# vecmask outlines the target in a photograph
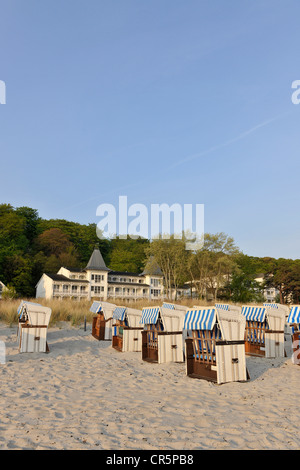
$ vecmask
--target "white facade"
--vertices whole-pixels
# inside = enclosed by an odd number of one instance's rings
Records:
[[[147,300],[164,299],[164,293],[163,276],[158,268],[153,274],[146,269],[142,274],[125,272],[114,271],[107,268],[99,250],[95,249],[92,254],[88,264],[84,270],[79,270],[63,267],[55,274],[44,273],[36,286],[36,298],[45,298],[49,299],[54,298],[60,299],[67,298],[105,301],[109,299],[136,300],[147,299]],[[182,295],[184,290],[183,288],[178,295]],[[175,290],[172,296],[175,299]]]
[[[88,287],[88,283],[85,279],[77,280],[73,278],[68,278],[67,276],[60,274],[53,275],[44,273],[39,281],[36,286],[36,298],[57,299],[72,298],[78,300],[88,299],[88,293],[89,295]]]
[[[272,287],[268,287],[263,290],[264,301],[270,303],[275,303],[276,301],[276,297],[278,296],[279,292],[276,288]],[[263,284],[265,281],[264,275],[260,275],[254,279],[254,280],[260,284]]]

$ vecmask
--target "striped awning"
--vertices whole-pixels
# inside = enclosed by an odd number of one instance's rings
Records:
[[[188,330],[212,330],[215,324],[216,320],[216,309],[214,308],[203,309],[191,310],[187,311],[185,316],[184,325],[183,329]]]
[[[170,303],[163,302],[162,307],[165,308],[173,309],[173,310],[175,309],[175,305]]]
[[[278,304],[276,303],[264,303],[263,306],[270,308],[278,309]]]
[[[300,306],[295,306],[291,307],[288,318],[287,323],[292,324],[299,324],[300,322]]]
[[[263,307],[262,307],[242,306],[242,313],[246,318],[246,320],[251,321],[253,321],[264,322],[266,313],[266,309],[267,308]]]
[[[100,302],[94,301],[90,309],[90,311],[94,313],[98,313],[102,311],[102,307]]]
[[[222,304],[218,303],[220,304],[215,304],[215,307],[221,310],[223,310],[228,311],[229,309],[229,304]]]
[[[116,307],[113,312],[113,319],[118,319],[116,320],[124,321],[125,317],[126,309],[126,307]]]
[[[160,310],[160,308],[158,307],[151,307],[153,308],[148,307],[150,308],[144,308],[142,309],[142,313],[140,321],[141,324],[156,324]]]

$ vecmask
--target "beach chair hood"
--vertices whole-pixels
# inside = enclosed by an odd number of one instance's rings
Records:
[[[186,310],[174,309],[172,309],[161,307],[160,312],[165,331],[170,332],[178,331],[182,331],[183,327]]]
[[[116,307],[116,305],[108,302],[96,301],[94,301],[90,309],[90,311],[94,313],[98,313],[102,312],[104,316],[105,320],[106,320],[112,317],[113,316],[113,312]]]
[[[157,306],[159,307],[151,307],[143,308],[141,318],[140,323],[145,325],[148,324],[156,324],[159,317],[161,318],[165,331],[171,332],[176,331],[182,331],[184,322],[185,312],[184,310],[171,309],[167,307],[163,307]]]
[[[245,329],[246,323],[246,318],[242,314],[235,311],[230,312],[225,310],[217,310],[217,314],[218,324],[222,333],[222,337],[224,341],[240,341],[244,340]]]
[[[123,321],[127,320],[128,325],[130,328],[134,328],[140,326],[140,321],[142,312],[141,310],[125,307],[116,307],[113,312],[113,319],[121,321]]]
[[[22,301],[18,308],[18,312],[19,318],[24,317],[32,324],[37,324],[48,325],[49,323],[52,311],[51,308],[42,305],[34,302]]]

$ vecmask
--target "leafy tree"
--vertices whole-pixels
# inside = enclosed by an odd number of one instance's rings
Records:
[[[263,301],[262,290],[262,286],[250,275],[240,271],[233,274],[231,280],[228,284],[227,287],[230,293],[230,299],[234,302],[244,303],[251,302],[259,302]]]
[[[128,237],[125,239],[121,239],[118,237],[111,241],[111,252],[109,258],[108,264],[111,269],[117,271],[124,271],[136,273],[140,273],[142,272],[146,255],[145,250],[149,245],[149,241],[145,239],[140,238],[136,239],[132,239]]]
[[[171,293],[173,287],[175,290],[175,299],[177,296],[177,290],[181,283],[186,282],[186,275],[187,253],[185,249],[185,240],[175,239],[172,234],[169,239],[165,238],[154,239],[146,250],[149,260],[152,256],[153,261],[155,261],[160,268],[164,276],[164,286],[167,297],[171,298]]]
[[[210,291],[216,300],[220,289],[224,284],[228,283],[231,275],[237,268],[237,264],[235,259],[239,254],[239,250],[236,246],[233,238],[221,232],[213,235],[208,233],[204,235],[204,244],[202,248],[195,253],[191,253],[188,257],[187,269],[189,274],[189,278],[192,285],[200,298],[205,298]]]
[[[25,219],[24,234],[29,242],[32,243],[36,236],[37,236],[38,222],[39,218],[37,210],[24,206],[15,209],[15,213],[16,215]]]

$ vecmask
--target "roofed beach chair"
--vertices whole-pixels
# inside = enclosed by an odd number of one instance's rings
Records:
[[[246,350],[246,354],[250,355],[267,357],[265,358],[285,357],[284,340],[284,333],[286,312],[280,305],[276,308],[265,306],[242,306],[242,313],[246,319],[245,344]]]
[[[227,382],[246,381],[250,378],[246,367],[245,346],[245,318],[236,310],[232,311],[215,307],[207,308],[203,308],[192,309],[187,312],[184,321],[184,329],[192,331],[192,338],[187,338],[185,342],[186,346],[186,370],[189,377],[208,380],[219,384]]]
[[[117,305],[107,302],[94,301],[90,309],[91,313],[92,312],[98,315],[94,316],[92,322],[92,335],[95,339],[100,340],[112,340],[112,322],[113,312]]]
[[[142,349],[142,336],[141,332],[144,328],[140,325],[140,321],[142,312],[141,310],[125,307],[116,307],[113,313],[113,324],[112,331],[113,329],[112,340],[112,347],[119,351],[125,352],[140,352]]]
[[[290,310],[287,322],[290,327],[291,327],[292,347],[293,354],[292,355],[292,362],[295,364],[300,365],[300,305],[293,305]]]
[[[285,314],[285,321],[284,332],[287,334],[291,334],[291,330],[287,322],[290,310],[290,308],[288,305],[278,304],[280,303],[271,302],[267,303],[267,302],[262,305],[268,308],[272,308],[276,309],[280,308],[280,309],[284,310]]]
[[[144,361],[161,363],[172,362],[184,362],[183,341],[183,325],[185,313],[186,311],[157,306],[159,307],[153,307],[143,308],[140,323],[144,325],[144,328],[142,332],[142,358]]]
[[[47,331],[52,311],[51,308],[43,306],[37,303],[22,301],[18,309],[19,322],[18,325],[18,332],[19,352],[23,353],[26,352],[49,352],[49,347],[47,341]]]

